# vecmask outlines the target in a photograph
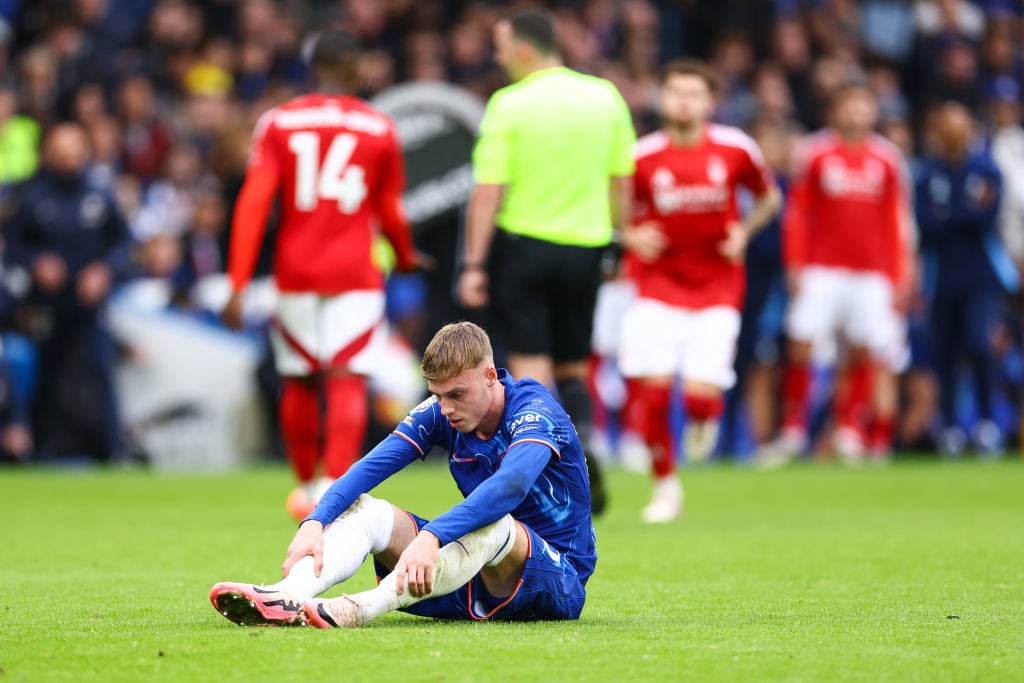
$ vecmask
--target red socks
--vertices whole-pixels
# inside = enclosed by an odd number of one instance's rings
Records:
[[[839,426],[853,429],[863,435],[866,429],[872,383],[873,367],[870,362],[854,362],[847,368],[847,383],[846,390],[840,397],[837,408]]]
[[[626,382],[627,393],[625,406],[622,411],[622,426],[625,431],[632,431],[633,433],[644,437],[644,409],[639,400],[640,383],[634,379],[627,379]]]
[[[811,373],[809,365],[789,363],[784,369],[782,381],[782,428],[794,428],[806,430],[806,412],[811,380]]]
[[[328,477],[337,478],[344,474],[358,458],[361,453],[366,432],[368,416],[367,394],[364,378],[357,375],[327,376],[321,381],[308,378],[282,378],[282,388],[279,406],[279,421],[290,463],[299,482],[306,483],[314,478],[322,450],[324,473]],[[326,387],[326,410],[321,410],[321,385]]]
[[[724,411],[724,396],[715,396],[695,395],[687,394],[684,397],[684,403],[688,419],[692,421],[702,422],[715,419],[721,416]]]
[[[666,477],[675,471],[675,461],[672,436],[669,423],[669,415],[671,400],[671,387],[645,384],[637,382],[631,386],[635,390],[631,395],[636,411],[638,427],[651,452],[653,472],[656,478]]]
[[[368,402],[365,378],[359,375],[339,375],[325,377],[326,395],[324,474],[329,477],[335,479],[343,475],[360,456],[366,434],[368,415]]]
[[[872,453],[878,455],[883,455],[888,454],[892,447],[894,423],[893,416],[886,417],[876,417],[872,423],[869,442],[869,448]]]
[[[319,386],[313,379],[283,377],[278,413],[281,431],[288,457],[296,477],[300,483],[307,483],[313,479],[319,455],[321,434],[320,423],[321,410]]]

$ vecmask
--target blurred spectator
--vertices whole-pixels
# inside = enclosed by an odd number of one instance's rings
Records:
[[[144,45],[143,68],[161,92],[176,93],[181,89],[181,80],[191,60],[191,55],[196,49],[203,36],[203,16],[193,3],[184,0],[159,0],[149,17]]]
[[[751,81],[754,65],[754,57],[751,41],[744,35],[734,32],[729,32],[719,37],[713,44],[710,64],[715,71],[721,84],[721,96],[718,100],[714,119],[728,125],[741,126],[749,124],[753,117],[755,108],[754,95],[751,89]]]
[[[68,117],[80,123],[88,128],[98,120],[108,114],[108,108],[106,100],[106,94],[102,85],[97,82],[85,82],[79,84],[74,92]]]
[[[37,150],[40,132],[38,124],[28,116],[17,113],[17,92],[9,86],[0,83],[0,186],[24,180],[35,172],[38,162]]]
[[[117,276],[126,270],[130,242],[127,227],[110,193],[91,184],[87,173],[90,151],[87,135],[79,125],[67,123],[52,128],[43,143],[45,166],[16,192],[14,211],[5,225],[6,261],[30,274],[31,284],[22,312],[22,324],[39,345],[39,381],[32,412],[37,453],[52,455],[86,453],[102,461],[123,455],[118,408],[113,383],[114,348],[101,317],[105,302]]]
[[[980,106],[982,97],[977,53],[973,45],[962,39],[952,39],[944,47],[939,55],[937,80],[932,89],[931,100],[940,101],[956,101],[975,111]]]
[[[858,44],[863,33],[860,8],[860,3],[853,0],[825,0],[816,4],[809,16],[809,29],[816,44],[824,54],[835,57],[848,59],[857,57]]]
[[[138,75],[129,78],[122,82],[118,91],[118,114],[123,130],[123,169],[145,182],[155,179],[163,167],[172,144],[172,134],[170,128],[157,116],[157,104],[153,84],[146,76]]]
[[[45,44],[36,44],[21,55],[19,61],[19,77],[17,81],[19,89],[19,96],[22,112],[44,127],[57,119],[57,94],[58,64],[53,50]]]
[[[196,303],[192,297],[194,286],[204,278],[223,272],[225,265],[225,256],[221,243],[226,227],[227,210],[219,184],[214,179],[208,179],[194,191],[190,228],[183,237],[180,263],[171,276],[173,289],[172,304],[187,309],[194,308]]]
[[[862,4],[862,27],[861,36],[867,53],[875,57],[881,58],[893,64],[901,64],[908,59],[912,51],[915,26],[912,5],[902,0],[865,0]]]
[[[93,163],[90,169],[90,176],[97,185],[113,188],[121,171],[122,131],[115,118],[104,114],[97,117],[85,125],[88,133],[93,151]],[[130,177],[137,180],[135,176]]]
[[[141,244],[158,235],[182,236],[186,233],[193,219],[195,188],[204,181],[203,167],[197,150],[191,145],[179,144],[170,151],[166,161],[166,169],[162,177],[150,184],[143,197],[142,205],[131,225],[133,237]]]
[[[847,83],[863,79],[863,71],[858,63],[853,63],[838,56],[828,55],[815,60],[811,73],[811,86],[813,95],[821,113],[821,124],[826,123],[826,113],[837,92]]]
[[[812,80],[812,54],[806,30],[801,22],[791,17],[784,17],[774,26],[772,55],[784,73],[792,96],[798,121],[807,129],[819,128],[823,123],[820,104],[815,96]]]
[[[989,143],[992,156],[1002,175],[1003,189],[999,220],[999,233],[1005,247],[1020,269],[1024,268],[1024,130],[1021,126],[1022,119],[1021,90],[1020,82],[1008,75],[1002,75],[991,82],[987,110],[990,126],[990,136]]]
[[[1006,259],[999,241],[996,219],[1002,190],[1001,175],[989,154],[972,152],[973,130],[971,115],[961,104],[944,104],[936,119],[935,148],[921,165],[916,182],[916,211],[929,280],[934,283],[931,295],[931,317],[941,395],[943,431],[937,444],[942,452],[959,454],[969,443],[957,415],[957,392],[960,362],[966,358],[970,366],[979,421],[975,425],[972,442],[980,451],[992,453],[1002,448],[1002,436],[994,420],[992,404],[995,368],[991,338],[999,319],[1004,287],[1016,289],[1016,270],[1012,282],[1001,282],[1001,262]]]
[[[1007,22],[994,22],[989,25],[981,50],[981,69],[985,82],[986,87],[990,90],[996,87],[994,81],[1001,78],[1008,77],[1019,81],[1024,75],[1024,65],[1014,34],[1020,30]]]
[[[269,85],[273,54],[269,46],[254,40],[247,40],[239,47],[236,85],[238,97],[245,103],[250,103],[257,100],[265,94]]]
[[[914,12],[918,30],[926,37],[943,34],[948,35],[959,35],[977,42],[984,32],[985,22],[984,12],[977,4],[963,0],[922,0],[915,3]]]
[[[783,129],[790,127],[796,113],[792,96],[783,70],[775,62],[763,62],[757,69],[753,87],[754,105],[753,118],[747,120],[747,127],[752,130]]]
[[[906,119],[910,114],[909,104],[903,92],[900,74],[896,69],[885,63],[879,62],[868,67],[867,76],[870,87],[878,101],[880,122],[884,125],[889,121]]]

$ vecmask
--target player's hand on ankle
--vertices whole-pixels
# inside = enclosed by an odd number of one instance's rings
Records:
[[[312,556],[314,564],[314,575],[319,578],[323,567],[323,527],[321,523],[315,520],[309,520],[301,524],[286,552],[286,558],[282,566],[282,576],[287,577],[293,565],[305,556]]]
[[[433,572],[437,561],[440,545],[439,539],[428,531],[421,531],[405,550],[400,557],[395,567],[396,590],[399,595],[403,594],[406,584],[413,597],[422,597],[432,592],[433,588]]]

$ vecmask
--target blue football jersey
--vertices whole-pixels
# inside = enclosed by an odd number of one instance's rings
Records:
[[[591,518],[588,474],[581,443],[569,416],[546,388],[532,379],[515,380],[503,369],[498,369],[498,377],[505,389],[505,409],[500,427],[490,439],[482,439],[473,434],[464,434],[454,429],[442,413],[439,402],[431,397],[412,410],[394,432],[413,445],[422,458],[436,445],[448,453],[450,471],[463,495],[468,496],[479,486],[502,468],[510,449],[528,444],[538,444],[550,449],[551,456],[521,502],[511,512],[514,518],[529,526],[553,548],[568,557],[584,582],[593,571],[596,561],[595,536]],[[453,509],[424,528],[433,531],[431,525],[461,514],[457,504]]]

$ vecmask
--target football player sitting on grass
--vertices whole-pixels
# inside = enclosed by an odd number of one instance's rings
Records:
[[[217,583],[209,596],[218,613],[241,625],[357,627],[393,609],[440,619],[560,620],[578,618],[586,598],[585,587],[597,561],[587,471],[580,441],[569,417],[544,386],[529,378],[518,381],[494,366],[492,347],[483,328],[464,321],[444,326],[427,346],[421,369],[433,396],[411,411],[391,434],[332,485],[310,516],[302,522],[287,551],[280,582],[265,586],[239,583]],[[431,522],[366,492],[416,460],[426,458],[436,446],[447,452],[450,471],[465,499]],[[330,599],[315,598],[353,575],[371,554],[380,583],[375,588]]]

